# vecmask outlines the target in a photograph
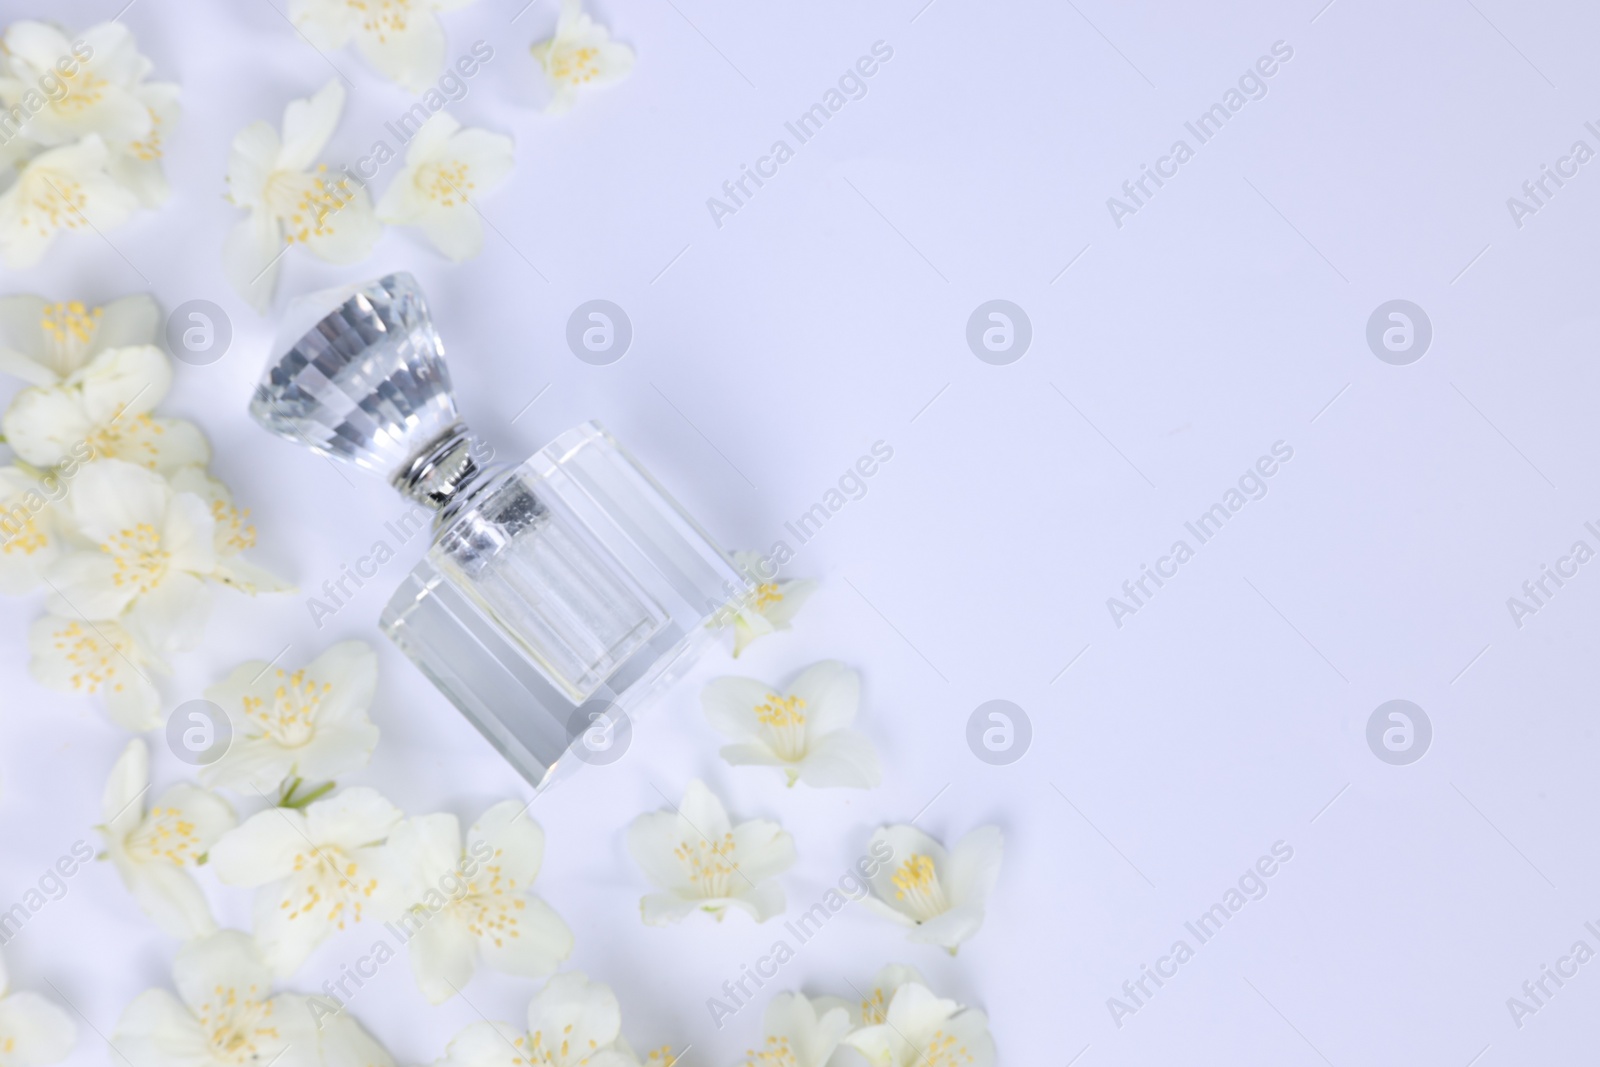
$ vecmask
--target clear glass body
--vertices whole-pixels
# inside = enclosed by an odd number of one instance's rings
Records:
[[[596,422],[566,432],[524,463],[471,488],[463,505],[447,513],[425,560],[416,567],[390,601],[379,622],[386,633],[535,786],[548,784],[573,740],[588,729],[599,713],[632,717],[691,664],[735,604],[750,595],[750,582],[656,481]]]

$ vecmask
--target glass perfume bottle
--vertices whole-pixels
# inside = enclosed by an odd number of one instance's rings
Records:
[[[681,675],[753,592],[753,584],[705,532],[616,440],[594,421],[568,431],[519,465],[484,462],[492,452],[458,417],[440,340],[414,277],[402,273],[341,291],[304,298],[289,310],[276,352],[250,402],[251,416],[273,433],[388,479],[404,496],[434,509],[434,537],[425,557],[402,582],[379,619],[382,630],[535,787],[544,787],[573,762],[607,762],[625,749],[632,716]]]

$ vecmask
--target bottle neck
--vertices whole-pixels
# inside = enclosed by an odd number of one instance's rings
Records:
[[[493,463],[494,449],[459,421],[422,450],[412,461],[393,477],[392,482],[401,494],[436,510],[435,525],[440,525],[456,512],[462,504],[506,468],[506,463]]]

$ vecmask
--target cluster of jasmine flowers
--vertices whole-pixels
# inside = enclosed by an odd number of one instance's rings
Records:
[[[53,24],[25,19],[6,26],[0,57],[0,256],[13,270],[37,264],[59,232],[103,231],[126,222],[138,209],[159,206],[170,191],[162,167],[163,145],[179,115],[177,85],[149,80],[153,64],[139,52],[132,34],[117,21],[96,25],[75,36]]]
[[[345,102],[344,88],[335,79],[308,98],[292,100],[284,111],[281,132],[265,121],[253,123],[233,138],[227,174],[229,199],[247,212],[227,238],[223,254],[224,271],[236,290],[258,310],[265,311],[273,299],[280,263],[288,248],[298,243],[329,263],[358,263],[369,256],[385,224],[416,227],[438,252],[457,263],[478,255],[484,243],[484,226],[476,198],[507,180],[515,161],[511,137],[464,126],[445,110],[434,110],[408,142],[403,166],[374,204],[362,180],[318,162],[338,124]],[[428,92],[445,65],[445,36],[435,13],[471,0],[385,0],[378,4],[355,4],[345,0],[295,0],[289,15],[308,41],[330,52],[353,43],[371,66],[411,91]],[[582,11],[579,0],[564,0],[553,37],[532,46],[548,85],[550,112],[570,109],[580,88],[615,81],[631,71],[634,54]]]
[[[147,989],[126,1005],[108,1040],[128,1066],[394,1067],[393,1057],[345,1010],[350,988],[330,980],[318,993],[286,989],[316,948],[338,931],[372,920],[399,927],[417,989],[434,1005],[453,999],[481,968],[543,981],[518,1026],[484,1019],[458,1032],[434,1067],[670,1067],[680,1061],[668,1046],[640,1053],[624,1037],[620,1004],[610,986],[561,967],[573,955],[574,932],[532,889],[544,863],[545,833],[518,799],[491,804],[467,827],[451,812],[409,815],[374,788],[337,782],[369,765],[380,734],[369,713],[378,689],[378,656],[363,641],[343,641],[299,667],[252,659],[233,668],[204,694],[228,721],[220,754],[153,796],[149,742],[134,735],[111,764],[101,799],[101,857],[157,928],[178,941],[170,985]],[[163,316],[153,297],[134,295],[98,307],[22,294],[0,298],[0,369],[23,383],[0,419],[11,461],[0,467],[0,594],[40,594],[44,612],[29,632],[30,671],[42,685],[99,698],[114,723],[138,736],[167,727],[158,677],[204,636],[216,585],[247,594],[288,591],[290,585],[245,558],[256,532],[226,486],[210,474],[211,447],[196,424],[156,413],[172,384],[173,364],[157,343]],[[168,197],[161,147],[178,115],[176,86],[147,80],[152,66],[118,22],[73,35],[40,21],[6,27],[0,60],[0,257],[13,268],[37,263],[58,231],[108,228]],[[343,114],[345,89],[336,81],[286,106],[280,128],[257,121],[233,138],[227,172],[229,198],[247,212],[224,242],[224,273],[259,310],[270,305],[282,256],[295,243],[336,264],[364,259],[386,224],[416,226],[441,254],[457,262],[479,253],[485,235],[474,197],[508,178],[514,160],[510,137],[468,128],[438,107],[409,140],[403,167],[374,203],[362,186],[318,163]],[[984,1012],[936,995],[913,967],[888,966],[856,1000],[783,992],[768,1002],[751,1067],[820,1067],[852,1055],[876,1067],[992,1067],[996,1054]],[[626,848],[651,886],[638,913],[648,927],[741,912],[760,924],[786,912],[781,876],[798,861],[794,839],[773,819],[735,820],[709,785],[690,777],[679,805],[638,816],[625,831]],[[748,677],[718,677],[702,690],[701,705],[728,767],[769,767],[788,787],[872,789],[884,779],[876,749],[856,722],[863,696],[860,675],[842,662],[824,659],[779,685]],[[857,884],[866,908],[906,928],[909,940],[952,953],[980,930],[1004,852],[999,828],[978,826],[948,848],[912,824],[880,826],[866,846],[881,861]],[[471,0],[289,0],[289,21],[323,51],[354,46],[372,67],[409,90],[423,92],[444,67],[445,39],[436,13]],[[532,46],[556,113],[570,108],[579,90],[626,76],[634,56],[571,0],[563,0],[553,36]],[[0,964],[0,1061],[39,1066],[64,1059],[78,1038],[72,1016],[45,996],[10,989]],[[755,554],[738,556],[754,587],[731,611],[735,658],[755,639],[787,629],[815,585],[761,574]],[[218,927],[202,877],[254,895],[249,930]]]

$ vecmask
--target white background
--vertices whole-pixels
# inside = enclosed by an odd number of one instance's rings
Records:
[[[947,842],[988,821],[1005,828],[1006,862],[985,928],[952,959],[857,908],[836,917],[771,986],[846,994],[891,960],[916,964],[939,991],[988,1010],[1004,1063],[1446,1064],[1572,1063],[1595,1039],[1600,963],[1591,963],[1519,1030],[1505,1002],[1600,919],[1593,655],[1600,565],[1592,564],[1518,630],[1504,602],[1599,519],[1594,231],[1600,187],[1594,162],[1518,230],[1505,201],[1600,119],[1592,46],[1600,19],[1581,4],[1448,0],[1203,4],[894,2],[718,5],[701,0],[606,0],[595,13],[639,53],[633,78],[550,119],[527,47],[554,25],[554,0],[483,0],[445,18],[452,58],[483,38],[496,52],[454,114],[517,139],[515,176],[480,203],[494,227],[478,260],[450,267],[408,231],[389,231],[368,263],[342,269],[290,254],[276,310],[292,295],[401,268],[415,272],[433,301],[466,417],[507,453],[527,454],[575,422],[598,416],[730,547],[766,548],[878,439],[895,456],[789,567],[822,583],[793,632],[755,644],[736,670],[780,682],[816,658],[841,657],[864,674],[863,725],[885,758],[886,784],[871,793],[790,791],[766,771],[725,768],[696,703],[700,683],[735,666],[718,651],[643,724],[623,762],[579,777],[533,805],[549,841],[538,890],[576,930],[574,966],[616,987],[635,1046],[693,1045],[687,1063],[727,1065],[759,1037],[758,1009],[715,1029],[704,1002],[780,934],[741,917],[650,930],[637,919],[644,883],[622,844],[625,825],[703,775],[739,816],[776,818],[796,836],[801,860],[783,880],[795,915],[860,854],[873,827],[912,818]],[[124,16],[161,77],[182,83],[184,120],[170,143],[171,203],[105,235],[68,238],[5,289],[99,302],[148,288],[168,307],[207,298],[228,309],[236,337],[220,363],[181,368],[167,410],[198,420],[216,446],[215,469],[255,511],[262,562],[312,590],[366,550],[401,507],[385,484],[352,478],[252,425],[244,409],[273,331],[220,280],[220,244],[238,214],[221,195],[229,138],[342,72],[353,88],[328,159],[354,161],[412,101],[349,52],[320,56],[267,0],[138,0]],[[250,657],[301,663],[340,638],[371,640],[382,655],[378,752],[362,775],[409,812],[477,813],[527,788],[376,631],[380,606],[420,548],[417,542],[320,631],[299,594],[251,601],[223,592],[204,649],[180,658],[163,698],[175,707]],[[38,605],[18,601],[1,618],[6,700],[0,727],[0,903],[9,904],[97,821],[102,780],[126,740],[91,702],[47,692],[28,679],[23,634]],[[139,990],[166,982],[174,944],[141,916],[106,865],[91,865],[4,950],[16,986],[59,991],[103,1034]],[[351,1006],[402,1063],[428,1063],[478,1014],[516,1021],[536,984],[481,972],[459,1000],[430,1009],[397,960]],[[1280,439],[1295,457],[1138,615],[1115,628],[1104,603]],[[1278,40],[1295,54],[1226,128],[1119,230],[1104,201],[1170,144]],[[895,56],[737,215],[715,226],[704,204],[881,39]],[[1114,1026],[1108,1003],[1280,839],[1295,858],[1136,1015]],[[1433,747],[1410,767],[1380,763],[1364,741],[1368,715],[1393,697],[1417,701],[1434,723]],[[566,317],[597,296],[625,307],[636,337],[620,363],[593,368],[565,348]],[[1395,297],[1416,301],[1433,321],[1433,347],[1410,367],[1380,363],[1363,338],[1368,315]],[[1016,301],[1032,319],[1033,346],[1009,367],[980,363],[963,338],[972,309],[993,297]],[[1035,737],[1020,763],[991,768],[966,748],[968,715],[994,697],[1026,708]],[[312,991],[379,933],[356,927],[318,950],[293,985]],[[4,11],[83,26],[116,14],[115,2],[12,3]],[[249,895],[206,879],[220,919],[247,924]],[[154,737],[157,790],[188,772]],[[87,1025],[72,1063],[111,1056]]]

